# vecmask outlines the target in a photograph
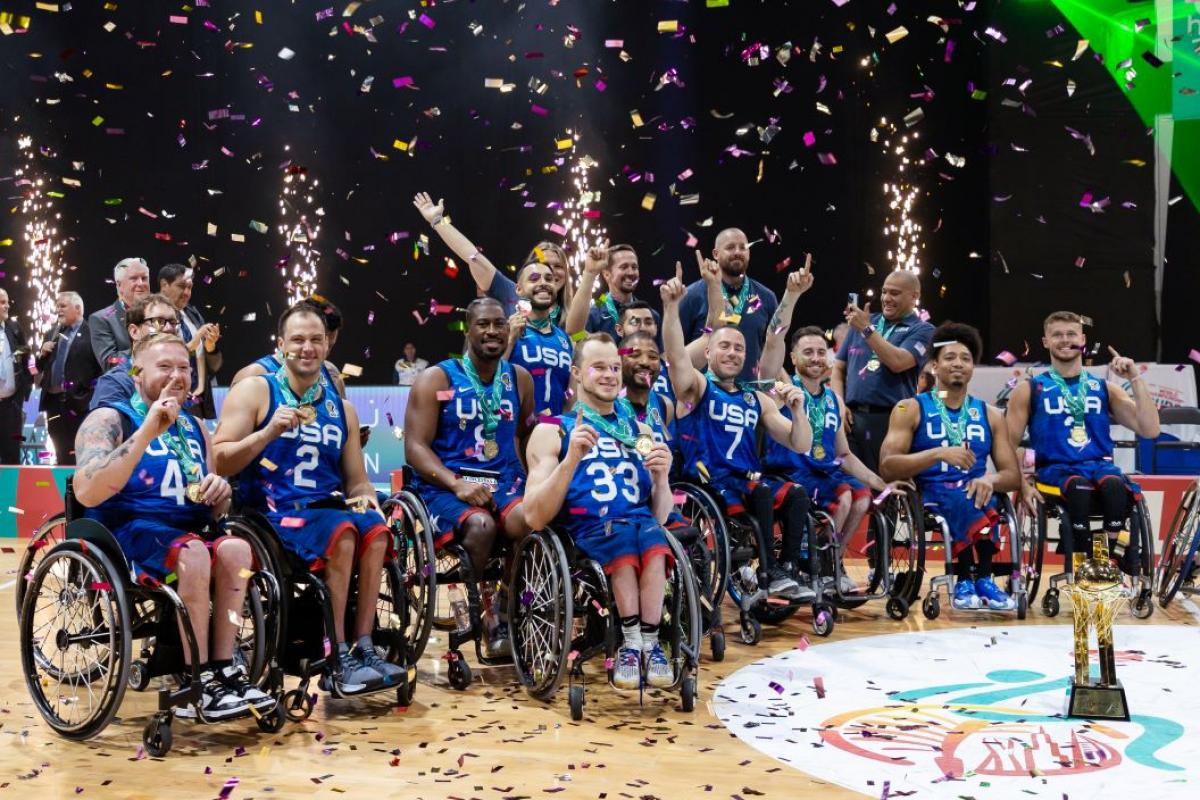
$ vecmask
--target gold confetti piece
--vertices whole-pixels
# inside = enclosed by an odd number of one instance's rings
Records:
[[[638,110],[632,110],[630,113],[631,120],[634,128],[639,128],[643,126],[644,122]]]
[[[409,146],[408,143],[398,139],[393,140],[393,148],[403,151],[407,151]]]
[[[906,37],[909,32],[904,26],[900,26],[888,32],[885,36],[889,43],[894,43]]]
[[[644,210],[650,211],[654,208],[656,201],[656,195],[652,193],[646,193],[641,201],[641,205]]]
[[[362,368],[356,364],[346,363],[341,370],[342,375],[349,377],[361,377],[362,373]]]
[[[1089,47],[1089,40],[1085,39],[1078,40],[1075,52],[1071,60],[1074,61],[1078,60]]]
[[[254,573],[250,570],[246,568],[242,568],[239,572],[239,578],[248,579],[252,577]]]
[[[255,19],[256,23],[261,25],[263,22],[263,16],[261,10],[255,10]]]
[[[657,31],[661,33],[674,33],[678,32],[678,20],[660,20],[657,25]]]
[[[574,142],[573,138],[569,137],[561,140],[556,140],[556,146],[558,150],[562,150],[569,149],[574,146]]]
[[[272,472],[277,469],[277,465],[272,462],[268,459],[264,457],[260,460],[259,464],[264,468]]]
[[[741,315],[736,313],[730,313],[728,314],[723,314],[719,317],[719,321],[728,325],[739,325],[741,320]]]

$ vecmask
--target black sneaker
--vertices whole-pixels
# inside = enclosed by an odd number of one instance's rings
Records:
[[[245,668],[235,664],[224,668],[218,676],[226,685],[259,711],[273,707],[276,700],[249,681]]]
[[[215,674],[209,669],[201,674],[202,689],[198,712],[206,719],[213,721],[225,719],[245,713],[252,704],[243,697],[221,677]]]

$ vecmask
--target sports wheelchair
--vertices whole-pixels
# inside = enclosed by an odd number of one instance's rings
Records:
[[[531,696],[550,703],[566,674],[571,719],[582,720],[586,694],[585,661],[603,652],[606,672],[610,682],[620,639],[620,618],[602,566],[578,552],[569,538],[550,529],[532,533],[517,546],[513,582],[508,602],[514,661],[520,681]],[[660,639],[675,674],[671,689],[679,692],[682,711],[692,712],[697,692],[696,679],[702,628],[698,585],[685,544],[700,534],[695,528],[667,532],[673,563],[668,562]]]
[[[145,690],[153,677],[178,675],[187,671],[183,657],[185,646],[190,656],[191,681],[173,690],[165,680],[158,693],[158,709],[143,729],[143,744],[148,755],[163,756],[173,747],[172,721],[178,709],[199,705],[201,687],[198,647],[186,606],[171,585],[134,582],[130,565],[112,533],[96,520],[86,518],[67,478],[65,511],[42,527],[23,555],[20,588],[19,639],[22,667],[31,698],[48,725],[65,738],[81,741],[100,734],[114,718],[127,688]],[[277,665],[268,610],[278,604],[279,587],[271,573],[259,569],[249,578],[233,659],[247,668],[249,680],[277,701],[270,711],[247,710],[264,732],[278,732],[285,722],[281,699],[283,674]],[[222,533],[243,537],[255,524],[231,515],[225,520]],[[142,642],[138,660],[133,659],[133,642]],[[197,709],[197,720],[206,723],[202,710]],[[181,642],[178,620],[186,633]]]
[[[504,579],[506,542],[502,533],[497,534],[496,548],[488,562],[478,572],[469,554],[459,542],[452,540],[436,551],[433,539],[433,524],[426,505],[414,490],[405,489],[388,498],[382,505],[385,515],[407,534],[408,540],[402,564],[408,595],[411,642],[417,657],[422,654],[433,628],[448,632],[449,646],[444,658],[448,663],[448,680],[451,687],[460,690],[466,689],[473,681],[472,671],[461,650],[463,644],[473,641],[478,662],[486,666],[508,665],[510,657],[489,657],[482,652],[485,632],[483,595],[479,587],[485,583],[497,585]],[[438,587],[463,584],[467,600],[470,623],[468,630],[458,631],[445,594],[439,594]],[[404,486],[412,485],[415,473],[410,466],[404,466]]]
[[[1022,506],[1018,514],[1018,524],[1029,531],[1030,540],[1028,548],[1023,550],[1022,575],[1028,577],[1028,602],[1033,603],[1036,599],[1040,584],[1047,549],[1053,541],[1060,547],[1063,561],[1063,572],[1051,575],[1041,603],[1042,613],[1053,618],[1060,613],[1060,585],[1071,581],[1073,569],[1071,523],[1067,510],[1056,487],[1037,482],[1035,485],[1043,500],[1034,516]],[[1140,494],[1130,491],[1131,501],[1129,515],[1131,542],[1137,541],[1139,550],[1139,562],[1137,574],[1133,574],[1133,593],[1131,612],[1135,618],[1146,619],[1153,613],[1152,593],[1153,579],[1154,537],[1150,515]],[[1049,524],[1050,519],[1058,519],[1058,536],[1052,539]]]
[[[1197,552],[1200,546],[1200,479],[1189,487],[1173,517],[1172,522],[1164,541],[1164,549],[1155,574],[1155,589],[1161,607],[1166,608],[1178,593],[1182,593],[1186,598],[1200,592],[1196,585],[1198,561]]]
[[[286,548],[273,526],[258,511],[243,511],[241,519],[233,524],[241,529],[238,534],[250,542],[258,563],[277,579],[281,588],[277,601],[265,610],[269,624],[268,642],[272,642],[283,674],[299,677],[298,686],[285,692],[279,705],[288,720],[299,722],[308,718],[316,704],[316,694],[309,694],[309,684],[314,677],[327,677],[331,695],[339,699],[366,695],[395,689],[397,705],[409,706],[414,698],[416,686],[416,648],[407,635],[412,623],[408,605],[409,596],[402,567],[407,561],[408,539],[390,526],[395,557],[385,559],[372,637],[374,645],[384,659],[403,668],[406,672],[398,682],[366,686],[358,691],[345,691],[340,686],[341,666],[333,636],[335,628],[330,592],[323,578],[312,571],[304,560]],[[345,616],[346,629],[351,630],[356,613],[358,572],[351,573]]]
[[[674,526],[669,519],[666,527],[676,536],[688,556],[697,584],[702,634],[709,637],[711,656],[714,662],[724,661],[726,643],[723,628],[722,607],[729,576],[729,535],[725,518],[712,495],[694,484],[686,482],[672,482],[671,486],[677,521],[682,521],[682,527]]]
[[[918,490],[910,488],[904,496],[895,498],[891,511],[910,532],[914,566],[911,590],[919,594],[926,564],[926,551],[941,549],[944,554],[944,573],[930,578],[928,593],[922,601],[922,613],[929,620],[937,619],[941,612],[939,590],[944,588],[949,599],[953,598],[957,580],[951,535],[946,520],[935,508],[925,505]],[[1000,520],[998,534],[1000,541],[997,555],[1008,552],[1009,562],[994,561],[992,574],[1006,577],[1005,591],[1014,599],[1016,616],[1020,621],[1026,618],[1030,599],[1023,567],[1031,548],[1030,534],[1027,527],[1023,527],[1010,499],[1006,494],[996,493],[995,497]]]

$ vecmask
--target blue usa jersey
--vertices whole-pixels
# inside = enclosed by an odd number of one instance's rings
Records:
[[[676,444],[675,425],[674,419],[668,424],[665,412],[667,401],[652,389],[648,394],[646,406],[639,408],[631,403],[638,421],[649,427],[656,442],[667,444],[673,448]]]
[[[340,459],[347,437],[345,411],[341,397],[327,383],[323,385],[313,406],[317,415],[315,421],[284,433],[266,446],[258,458],[244,469],[239,478],[240,495],[245,503],[262,510],[285,512],[287,508],[301,508],[314,501],[328,499],[333,493],[345,491]],[[269,404],[259,430],[266,426],[278,407],[287,403],[273,374],[255,378],[266,381],[269,388]]]
[[[652,387],[652,391],[660,396],[664,402],[673,406],[676,401],[676,399],[665,362],[660,367],[660,373]]]
[[[267,376],[273,376],[283,364],[276,353],[272,353],[256,359],[253,363],[263,368],[266,372]],[[328,387],[332,391],[336,392],[336,386],[330,373],[326,363],[323,362],[321,366],[321,375],[320,380],[323,387]]]
[[[968,395],[964,408],[957,410],[947,408],[947,414],[952,422],[958,422],[965,413],[967,417],[964,443],[968,444],[976,457],[975,464],[968,472],[941,461],[916,476],[918,486],[946,483],[963,483],[983,476],[986,471],[988,458],[992,448],[992,433],[987,414],[987,405],[981,400]],[[947,431],[931,395],[926,393],[917,396],[920,414],[918,426],[913,436],[910,452],[914,453],[951,445]]]
[[[640,457],[633,450],[598,430],[598,442],[577,466],[555,522],[574,537],[599,529],[608,521],[642,519],[654,521],[650,506],[652,480]],[[559,455],[560,461],[565,458],[575,423],[574,415],[566,415],[560,421],[563,432]],[[632,430],[637,430],[636,420],[630,416],[627,420]],[[616,422],[619,415],[615,413],[605,418]]]
[[[547,411],[552,416],[560,415],[565,405],[570,381],[570,370],[572,355],[572,342],[561,328],[552,325],[547,333],[542,333],[527,325],[521,337],[513,347],[511,362],[527,369],[533,380],[535,413],[541,415]]]
[[[1111,437],[1110,409],[1106,382],[1088,374],[1084,425],[1087,439],[1077,444],[1070,439],[1072,427],[1076,424],[1061,391],[1048,374],[1044,373],[1031,379],[1030,421],[1029,426],[1030,445],[1036,450],[1036,465],[1040,467],[1051,464],[1074,463],[1111,459],[1114,447]],[[1074,397],[1080,376],[1064,380]]]
[[[829,387],[822,387],[825,403],[825,414],[823,428],[818,431],[813,431],[813,444],[808,453],[800,454],[768,437],[764,462],[769,469],[787,472],[803,467],[814,468],[826,472],[837,468],[837,434],[841,424],[840,407],[835,393]],[[806,409],[814,403],[819,402],[820,396],[813,397],[805,390]],[[792,420],[791,409],[785,405],[779,409],[786,419]],[[823,458],[818,458],[813,455],[813,451],[819,443],[823,449]]]
[[[707,379],[705,391],[696,407],[687,415],[678,419],[677,428],[685,475],[703,478],[696,466],[701,461],[713,483],[729,478],[746,479],[749,473],[761,473],[761,464],[757,450],[757,428],[761,413],[756,392],[749,390],[726,391],[711,379]]]
[[[508,476],[524,474],[515,443],[520,402],[516,371],[512,364],[502,361],[494,380],[500,380],[503,387],[500,403],[500,418],[495,434],[499,453],[489,460],[484,454],[483,418],[476,393],[459,359],[448,359],[435,366],[446,374],[452,395],[441,401],[437,429],[431,445],[433,451],[446,467],[457,472],[463,468],[497,471]],[[489,384],[485,388],[489,393],[493,384]]]
[[[165,434],[150,442],[121,491],[98,506],[87,511],[86,516],[100,521],[110,528],[116,528],[137,518],[162,522],[180,530],[193,530],[202,526],[210,516],[211,509],[206,505],[191,503],[186,498],[188,479],[178,459],[170,449]],[[200,468],[200,477],[207,474],[205,441],[198,421],[187,412],[181,410],[180,415],[189,452]],[[113,403],[109,406],[131,422],[130,430],[137,430],[143,419],[126,402]]]

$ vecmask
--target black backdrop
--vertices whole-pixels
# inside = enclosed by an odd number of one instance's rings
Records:
[[[1030,96],[1037,118],[998,104],[1015,91],[1000,84],[1068,46],[1041,33],[1057,15],[1048,4],[1030,18],[937,0],[917,4],[785,2],[707,9],[704,2],[445,2],[424,8],[415,2],[365,2],[348,16],[321,1],[258,5],[210,0],[174,23],[162,4],[122,3],[112,12],[90,2],[53,15],[16,1],[5,10],[34,15],[28,32],[1,41],[0,58],[9,76],[0,92],[0,178],[18,164],[16,138],[29,133],[44,151],[37,163],[48,179],[78,178],[81,187],[59,186],[69,269],[63,286],[81,291],[90,311],[112,301],[110,268],[121,256],[142,255],[152,266],[198,258],[197,302],[226,327],[226,364],[239,365],[266,351],[286,291],[276,263],[287,254],[276,228],[283,168],[297,163],[318,180],[322,222],[319,290],[343,308],[348,322],[334,360],[361,364],[368,382],[389,381],[391,363],[410,338],[431,359],[460,348],[452,317],[427,318],[430,300],[461,305],[475,293],[465,268],[453,280],[443,273],[445,250],[435,239],[427,256],[415,257],[414,244],[426,229],[410,202],[415,190],[444,196],[456,222],[499,264],[513,265],[556,218],[550,205],[574,193],[554,143],[570,130],[581,134],[578,151],[599,161],[590,178],[609,237],[638,246],[647,298],[678,258],[694,276],[689,233],[709,249],[716,229],[737,224],[754,240],[752,272],[778,290],[785,279],[777,264],[813,251],[818,282],[797,313],[797,323],[835,324],[846,293],[877,287],[888,268],[883,183],[895,175],[897,160],[871,139],[872,126],[922,109],[906,175],[922,188],[913,216],[923,227],[924,305],[935,319],[954,318],[980,325],[990,352],[1020,350],[1050,306],[1074,306],[1081,273],[1089,282],[1085,314],[1125,320],[1119,341],[1136,357],[1152,356],[1153,308],[1148,298],[1151,172],[1121,170],[1114,155],[1090,160],[1061,127],[1087,128],[1101,149],[1148,160],[1149,145],[1104,71],[1079,70],[1080,92],[1095,93],[1087,105]],[[0,220],[5,287],[28,310],[18,214]],[[1079,186],[1105,183],[1117,206],[1098,221],[1078,206]],[[484,87],[487,77],[515,84],[508,94]],[[1007,45],[985,32],[992,24],[1005,26]],[[909,34],[890,44],[884,36],[901,25]],[[768,145],[758,131],[773,124],[780,129]],[[658,32],[662,20],[677,20],[679,33]],[[652,212],[640,205],[647,192],[657,195]],[[1136,212],[1118,209],[1125,198],[1137,201]],[[680,204],[683,194],[699,194],[697,205]],[[1033,148],[1018,155],[1009,142]]]

